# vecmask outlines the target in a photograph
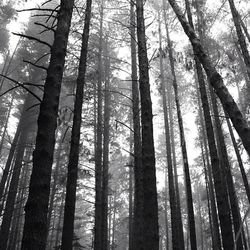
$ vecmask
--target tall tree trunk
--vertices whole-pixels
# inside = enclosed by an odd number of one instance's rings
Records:
[[[199,222],[200,238],[201,250],[205,249],[204,248],[203,232],[203,226],[202,219],[201,206],[201,202],[200,198],[201,199],[199,191],[198,192],[198,208]]]
[[[180,221],[181,219],[181,214],[178,214],[177,208],[176,193],[174,180],[173,169],[171,150],[171,144],[169,126],[169,122],[167,106],[166,90],[164,73],[163,68],[162,44],[162,43],[160,23],[160,19],[159,21],[159,33],[160,55],[160,63],[161,85],[162,94],[163,108],[164,115],[165,137],[166,142],[167,162],[168,172],[169,194],[170,199],[171,219],[172,239],[172,243],[173,249],[183,249],[184,247],[184,241],[183,232],[181,235],[180,232],[182,229],[182,222],[181,225],[181,229],[180,227],[180,223],[178,223]]]
[[[60,92],[64,66],[65,62],[66,50],[73,8],[74,0],[61,0],[54,42],[51,48],[51,59],[47,71],[47,75],[44,87],[44,94],[42,102],[40,106],[40,111],[38,119],[38,128],[35,149],[33,155],[33,168],[30,182],[28,199],[25,208],[25,220],[22,243],[22,250],[43,250],[46,248],[47,232],[48,228],[47,217],[50,188],[51,171],[52,169],[54,148],[55,144],[55,132],[57,124],[57,118]]]
[[[87,64],[87,51],[88,47],[89,31],[91,15],[91,10],[92,0],[88,0],[86,4],[85,15],[85,20],[83,33],[82,38],[82,43],[80,60],[78,72],[75,103],[74,106],[74,111],[73,126],[72,130],[70,150],[68,167],[68,171],[66,189],[66,197],[65,202],[64,217],[62,237],[62,250],[69,250],[73,248],[74,225],[75,208],[76,198],[77,176],[78,169],[79,153],[80,135],[82,115],[83,93],[85,82],[85,76]]]
[[[234,229],[235,237],[239,229],[241,221],[239,209],[236,195],[232,176],[226,146],[221,125],[221,121],[220,123],[217,101],[212,89],[210,86],[210,91],[213,109],[214,113],[215,129],[217,136],[217,143],[219,156],[221,160],[221,162],[220,160],[224,180],[226,183],[228,189],[228,193],[230,201],[232,215],[234,227]],[[243,249],[243,246],[242,241],[240,236],[238,241],[237,248],[238,249]]]
[[[234,3],[234,0],[228,0],[230,7],[233,19],[234,24],[236,29],[237,37],[238,35],[238,40],[241,50],[244,61],[247,69],[247,74],[250,81],[250,57],[249,53],[245,39],[242,29],[241,24],[241,20],[238,13]],[[248,88],[250,87],[249,85]]]
[[[143,242],[143,249],[148,250],[159,250],[159,239],[158,216],[158,206],[157,199],[156,180],[155,157],[153,133],[153,122],[152,105],[150,93],[149,74],[149,67],[148,63],[146,42],[145,29],[143,6],[144,4],[142,0],[136,0],[137,22],[138,55],[139,59],[139,73],[140,77],[139,81],[140,85],[141,109],[142,138],[142,154],[143,176],[143,190],[144,194],[143,199],[143,223],[144,221],[143,232],[144,239]]]
[[[194,57],[198,79],[199,86],[205,122],[211,161],[213,177],[217,202],[218,211],[220,222],[222,237],[223,245],[225,249],[233,249],[233,235],[230,214],[230,209],[226,190],[227,188],[223,179],[223,173],[221,169],[216,145],[212,122],[210,114],[208,99],[206,89],[205,82],[203,74],[201,65],[198,59],[199,58],[197,54],[194,46],[193,46],[195,57]],[[192,16],[190,8],[189,1],[185,0],[190,26],[187,22],[187,24],[193,31],[194,24],[193,26]],[[173,7],[172,2],[173,1],[169,0],[169,1]],[[200,33],[201,35],[201,30],[199,26]],[[176,4],[173,5],[176,7]]]
[[[27,139],[28,133],[27,129],[23,128],[20,137],[17,148],[16,158],[15,163],[13,169],[12,177],[10,183],[8,194],[7,198],[3,217],[0,232],[0,240],[1,244],[0,248],[1,250],[5,250],[7,248],[7,244],[9,235],[10,228],[13,212],[15,207],[15,203],[20,175],[22,167],[22,163],[25,150],[25,146]]]
[[[128,226],[129,234],[129,245],[128,249],[131,250],[133,250],[133,205],[134,207],[133,200],[133,171],[134,163],[132,155],[130,153],[130,156],[129,173],[129,228]],[[131,132],[130,134],[130,152],[132,152],[133,148],[133,136]]]
[[[94,240],[94,250],[102,250],[102,224],[101,226],[102,220],[102,163],[102,141],[103,136],[102,125],[103,127],[102,118],[102,91],[103,69],[102,53],[103,49],[103,18],[104,0],[101,0],[100,13],[99,43],[98,60],[98,73],[97,96],[97,119],[96,130],[95,153],[95,216],[94,235],[95,233]]]
[[[5,121],[5,125],[4,126],[1,140],[0,145],[0,160],[2,156],[2,152],[5,138],[7,131],[7,129],[9,121],[11,111],[13,106],[14,96],[15,95],[12,95],[10,104],[9,105]]]
[[[226,117],[227,124],[229,131],[230,135],[233,145],[237,159],[240,170],[242,177],[246,193],[248,200],[249,204],[250,202],[250,190],[248,181],[247,177],[243,164],[241,157],[235,137],[229,119],[225,113]]]
[[[134,139],[133,137],[134,145],[134,211],[133,230],[132,248],[133,250],[140,249],[143,243],[143,193],[142,170],[141,133],[140,122],[139,94],[139,88],[137,72],[137,62],[136,55],[137,57],[136,44],[136,26],[135,7],[135,2],[131,1],[130,4],[130,30],[131,38],[130,36],[131,54],[131,67],[132,89],[132,97],[133,119],[133,123]]]
[[[176,107],[177,109],[177,115],[179,127],[181,144],[182,153],[184,170],[185,177],[186,195],[187,201],[188,217],[188,221],[190,237],[191,248],[192,250],[196,250],[197,248],[196,237],[195,225],[194,214],[193,204],[192,191],[189,169],[188,159],[186,147],[186,142],[185,138],[184,131],[182,116],[180,106],[178,90],[177,81],[175,73],[175,70],[173,54],[170,37],[169,36],[168,28],[166,26],[167,30],[167,38],[168,44],[169,58],[171,70],[173,78],[173,82],[172,82],[174,90]]]
[[[213,65],[210,59],[206,53],[192,26],[190,25],[181,11],[175,0],[168,0],[172,7],[179,20],[193,47],[194,52],[197,58],[203,66],[205,70],[210,83],[213,87],[223,106],[227,112],[235,128],[239,135],[248,154],[250,155],[250,129],[247,123],[234,100],[225,85],[221,76]]]
[[[110,123],[110,108],[111,110],[110,103],[111,99],[110,90],[110,60],[108,52],[108,39],[105,39],[105,74],[105,83],[104,106],[104,126],[103,135],[104,133],[103,140],[103,161],[102,184],[102,249],[104,250],[108,250],[108,220],[107,222],[108,216],[108,194],[109,172],[109,157]]]

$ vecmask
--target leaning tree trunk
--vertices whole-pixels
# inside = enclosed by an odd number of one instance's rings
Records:
[[[132,97],[133,103],[132,101],[133,117],[133,128],[134,134],[133,132],[134,150],[134,209],[133,228],[132,249],[134,250],[138,249],[142,246],[143,242],[143,190],[142,175],[141,142],[140,114],[139,101],[139,91],[137,71],[137,62],[136,55],[137,57],[136,44],[136,33],[135,26],[136,28],[135,7],[134,9],[135,3],[131,0],[130,7],[130,32],[131,38],[130,36],[131,52],[131,67],[132,89]]]
[[[62,250],[68,250],[72,249],[73,245],[74,225],[75,207],[76,199],[76,195],[77,177],[79,156],[80,136],[81,125],[82,115],[83,93],[85,82],[86,65],[87,59],[87,54],[89,34],[90,21],[91,17],[91,10],[92,0],[88,0],[87,3],[85,13],[85,20],[83,33],[82,38],[82,43],[80,60],[78,72],[76,92],[76,97],[74,107],[74,114],[71,141],[69,158],[67,179],[66,190],[66,195],[64,213],[64,217],[62,237]]]
[[[142,154],[143,176],[143,189],[144,195],[143,200],[143,220],[144,224],[143,229],[143,246],[145,250],[159,250],[159,239],[158,216],[158,206],[157,199],[156,180],[155,155],[153,133],[153,122],[152,105],[150,93],[149,74],[149,65],[148,63],[147,52],[145,30],[144,16],[143,9],[144,2],[141,0],[136,0],[137,22],[137,32],[138,46],[139,68],[139,73],[140,77],[139,82],[140,86],[141,108],[142,139]]]
[[[196,250],[197,248],[196,237],[195,225],[194,214],[193,204],[192,191],[190,175],[189,170],[188,158],[187,154],[186,143],[184,132],[183,122],[182,117],[180,106],[178,90],[177,81],[175,73],[175,68],[171,42],[168,30],[168,27],[166,27],[169,56],[170,65],[173,78],[173,82],[172,82],[174,90],[176,107],[177,109],[177,115],[179,127],[181,144],[182,153],[185,178],[186,192],[187,203],[188,215],[188,221],[190,237],[191,248],[192,250]]]
[[[25,222],[24,226],[22,244],[21,248],[24,250],[43,250],[46,248],[47,232],[48,228],[47,217],[50,188],[51,171],[52,169],[55,140],[55,132],[57,124],[57,118],[60,92],[65,60],[68,37],[71,22],[74,0],[61,0],[54,43],[51,48],[51,57],[48,69],[47,70],[47,75],[44,87],[44,94],[42,102],[40,106],[40,111],[38,119],[38,128],[35,149],[33,155],[33,168],[30,182],[28,199],[25,208]]]
[[[221,76],[213,65],[210,59],[202,45],[199,39],[191,25],[189,24],[181,10],[175,0],[168,0],[172,7],[179,20],[193,47],[194,52],[200,62],[205,70],[210,83],[213,87],[222,104],[224,108],[228,114],[235,128],[239,135],[248,154],[250,155],[250,129],[247,122],[244,118],[238,107],[225,85]]]

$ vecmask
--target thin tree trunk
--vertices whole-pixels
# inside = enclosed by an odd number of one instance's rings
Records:
[[[133,250],[140,249],[143,243],[143,193],[142,170],[141,133],[140,122],[139,96],[139,88],[137,72],[137,62],[136,55],[137,57],[136,46],[136,28],[135,30],[136,25],[135,10],[134,5],[135,7],[135,2],[131,1],[130,4],[130,30],[131,38],[130,36],[131,52],[131,67],[132,89],[132,97],[133,103],[132,101],[133,115],[133,121],[134,139],[133,137],[134,145],[134,214],[133,227],[132,232],[133,230],[132,248]]]
[[[244,118],[238,107],[225,85],[221,76],[213,65],[210,59],[206,53],[192,26],[190,25],[181,11],[175,0],[168,0],[177,16],[179,20],[193,47],[195,54],[205,70],[210,83],[213,87],[222,104],[229,116],[235,128],[239,135],[248,154],[250,155],[250,129],[248,126],[247,122]],[[231,240],[227,241],[231,243]]]
[[[109,167],[109,157],[110,123],[110,114],[111,110],[110,103],[111,98],[110,91],[110,61],[108,51],[108,39],[106,39],[105,43],[105,84],[104,107],[104,128],[103,132],[104,136],[103,137],[103,161],[102,184],[102,248],[103,250],[107,250],[108,244],[108,220],[107,222],[108,216],[108,201]]]
[[[101,0],[100,13],[100,21],[99,40],[98,63],[98,75],[97,98],[97,122],[96,126],[95,157],[95,218],[94,235],[95,233],[94,240],[94,250],[102,250],[102,224],[101,226],[102,220],[102,163],[102,140],[103,135],[102,126],[103,126],[102,119],[102,96],[103,64],[102,58],[103,44],[103,18],[104,0]]]
[[[243,164],[241,157],[234,134],[229,119],[225,113],[226,117],[226,119],[229,131],[233,145],[237,159],[240,170],[242,177],[245,189],[249,204],[250,204],[250,190],[248,181],[247,177]]]
[[[191,248],[192,250],[196,250],[197,248],[196,237],[195,225],[194,214],[193,204],[192,191],[189,169],[188,159],[186,147],[186,142],[185,138],[184,131],[182,116],[180,106],[178,90],[177,81],[175,73],[175,70],[173,54],[172,50],[171,41],[169,35],[168,29],[166,26],[167,30],[167,37],[169,54],[169,58],[171,70],[173,78],[173,82],[172,82],[174,90],[176,107],[177,109],[177,115],[179,127],[181,144],[182,153],[184,170],[185,177],[186,195],[187,201],[188,217],[188,221],[190,237]]]
[[[159,32],[160,54],[160,64],[161,82],[161,86],[163,106],[164,117],[165,135],[166,144],[167,160],[168,173],[169,193],[170,201],[171,219],[172,239],[172,243],[173,249],[183,249],[184,245],[184,239],[183,234],[180,234],[180,230],[181,230],[179,222],[182,219],[177,217],[182,215],[177,213],[177,209],[176,192],[174,182],[173,168],[171,150],[171,144],[169,126],[169,122],[167,106],[166,90],[164,73],[163,69],[162,46],[161,30],[160,25],[160,21],[159,23]],[[178,223],[177,226],[176,227],[176,223]],[[182,227],[182,222],[181,225]]]
[[[234,24],[236,29],[237,37],[238,35],[238,40],[241,50],[242,54],[247,70],[247,72],[249,80],[250,80],[250,57],[249,53],[245,39],[242,29],[241,24],[241,20],[238,13],[234,3],[234,0],[228,0],[230,7],[233,19]],[[249,85],[248,87],[250,87]]]
[[[203,232],[202,218],[201,209],[200,193],[198,193],[198,206],[199,222],[200,237],[201,243],[200,241],[201,246],[201,250],[205,249],[204,248]]]
[[[147,53],[145,30],[144,16],[143,9],[143,5],[144,5],[142,0],[136,0],[137,22],[138,55],[139,59],[139,73],[140,77],[139,81],[140,85],[141,109],[142,138],[142,155],[143,177],[143,190],[144,194],[143,199],[143,220],[144,224],[143,229],[143,234],[144,238],[143,243],[143,249],[158,250],[159,248],[159,239],[158,216],[158,207],[157,198],[156,181],[155,158],[154,144],[153,133],[153,122],[152,105],[150,93],[149,72],[148,73],[149,67]]]
[[[117,210],[116,205],[117,207],[116,200],[116,191],[114,194],[114,200],[113,205],[114,209],[112,223],[112,238],[111,249],[114,250],[115,250],[116,246],[115,245],[115,236],[116,226],[115,228],[116,222],[116,208]]]
[[[220,163],[221,163],[222,172],[225,179],[228,190],[228,193],[230,201],[232,215],[233,219],[235,237],[240,227],[240,225],[241,219],[239,215],[238,204],[236,195],[233,181],[228,156],[226,146],[220,121],[219,117],[219,113],[217,103],[217,101],[212,89],[210,86],[210,91],[213,109],[214,113],[215,129],[217,136],[217,141],[219,156],[221,159]],[[240,236],[236,248],[240,250],[244,248],[243,247],[242,241]]]
[[[47,217],[50,188],[51,171],[52,169],[54,148],[55,144],[55,132],[57,124],[57,119],[59,100],[66,53],[67,44],[74,2],[74,0],[61,0],[54,42],[51,48],[51,57],[47,72],[47,75],[44,87],[44,94],[42,102],[40,106],[40,111],[38,119],[38,128],[35,149],[33,155],[33,168],[30,182],[28,199],[25,208],[25,220],[22,243],[22,250],[43,250],[46,248],[47,232],[48,228]]]
[[[7,244],[9,235],[10,228],[12,216],[14,211],[15,203],[20,175],[22,167],[22,163],[25,150],[25,146],[27,139],[28,133],[27,128],[22,130],[18,144],[17,149],[17,153],[15,163],[13,169],[12,177],[10,183],[8,194],[7,198],[3,217],[0,232],[0,240],[1,244],[0,248],[1,250],[5,250],[7,248]]]
[[[83,93],[85,82],[85,76],[87,64],[87,51],[88,47],[89,31],[91,15],[91,10],[92,0],[88,0],[86,4],[85,15],[85,20],[83,33],[82,38],[82,43],[80,60],[78,72],[76,93],[76,97],[74,107],[74,111],[73,126],[72,130],[70,150],[68,167],[68,171],[66,189],[66,196],[64,213],[64,217],[62,237],[62,250],[69,250],[73,248],[74,225],[75,208],[76,198],[77,177],[79,156],[80,135],[82,115]]]

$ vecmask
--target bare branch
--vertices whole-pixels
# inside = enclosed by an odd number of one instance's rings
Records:
[[[33,23],[39,26],[41,26],[47,30],[45,31],[51,31],[55,32],[54,28],[53,27],[49,27],[43,24],[38,22],[35,22]],[[40,34],[44,32],[43,30],[41,33],[40,31]]]
[[[47,68],[43,66],[39,65],[37,65],[37,64],[30,61],[24,60],[22,61],[26,63],[27,63],[33,66],[44,70],[47,71]]]
[[[31,9],[27,9],[15,10],[18,12],[33,11],[39,11],[54,12],[60,12],[56,9],[58,8],[53,9],[49,9],[45,8],[46,9],[42,8],[29,8]]]
[[[50,49],[51,47],[52,46],[48,43],[32,36],[30,36],[18,33],[12,32],[12,34],[22,37],[27,38],[27,39],[36,41],[42,44],[47,45]]]

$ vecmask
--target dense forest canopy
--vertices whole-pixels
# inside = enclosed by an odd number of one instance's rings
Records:
[[[159,0],[155,1],[131,0],[49,0],[23,1],[3,0],[0,4],[0,215],[0,250],[50,250],[54,249],[135,250],[198,250],[245,250],[250,249],[250,167],[250,5],[248,0]]]

